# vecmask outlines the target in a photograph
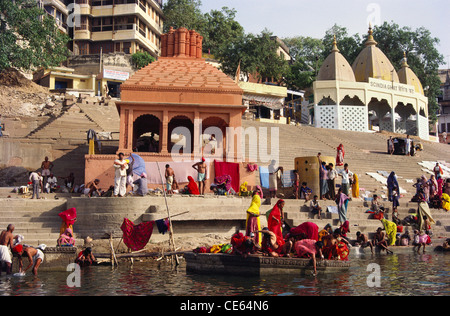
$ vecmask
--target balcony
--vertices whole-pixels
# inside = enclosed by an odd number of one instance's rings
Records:
[[[136,15],[140,17],[155,33],[160,34],[162,33],[162,27],[146,12],[146,8],[139,3],[135,3],[135,0],[127,0],[128,3],[120,4],[116,4],[113,6],[91,6],[91,14],[93,17],[122,16]]]

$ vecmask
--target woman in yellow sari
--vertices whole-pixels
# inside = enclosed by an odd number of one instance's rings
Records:
[[[394,222],[389,221],[384,218],[380,220],[383,223],[386,234],[388,238],[388,245],[390,246],[394,246],[396,242],[397,226]]]
[[[262,238],[260,222],[260,213],[261,199],[259,193],[256,189],[253,193],[252,201],[250,206],[247,210],[246,229],[246,236],[250,236],[253,231],[255,234],[255,244],[261,246]]]
[[[352,191],[352,197],[355,198],[359,198],[359,180],[357,174],[353,174]]]
[[[442,208],[447,211],[450,211],[450,196],[448,194],[444,193],[442,195]]]

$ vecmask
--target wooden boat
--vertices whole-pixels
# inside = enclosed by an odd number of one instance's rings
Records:
[[[202,253],[186,252],[184,256],[186,263],[186,271],[190,273],[207,274],[219,274],[249,276],[259,276],[279,274],[286,274],[303,275],[306,273],[310,274],[314,271],[312,260],[300,258],[274,257],[251,255],[244,257],[237,255],[218,253]],[[331,273],[346,270],[350,267],[349,261],[325,260],[317,260],[317,274]]]

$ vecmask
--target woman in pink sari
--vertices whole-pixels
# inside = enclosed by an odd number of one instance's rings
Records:
[[[336,165],[337,166],[343,166],[344,164],[344,159],[345,153],[344,148],[342,144],[340,144],[337,148]]]
[[[58,246],[75,246],[75,238],[73,237],[73,233],[72,229],[68,228],[67,228],[63,234],[61,234],[57,242]]]
[[[314,271],[315,276],[317,274],[316,263],[316,257],[317,253],[323,260],[324,257],[322,253],[323,244],[321,241],[317,241],[312,239],[303,239],[296,242],[294,247],[298,257],[301,258],[307,258],[311,257],[313,261]]]
[[[285,240],[283,238],[282,232],[283,212],[283,208],[285,204],[284,200],[280,199],[272,209],[269,214],[268,219],[268,226],[269,230],[273,232],[277,237],[277,239],[281,240]]]

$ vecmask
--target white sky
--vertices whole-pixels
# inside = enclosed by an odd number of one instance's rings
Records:
[[[336,24],[347,28],[349,35],[366,33],[368,29],[368,21],[371,20],[374,24],[393,21],[401,27],[408,26],[414,30],[422,26],[429,30],[432,36],[440,39],[438,50],[444,56],[446,64],[450,59],[450,21],[448,17],[450,12],[450,0],[340,0],[317,0],[313,1],[297,0],[202,0],[202,12],[208,12],[213,9],[219,10],[225,6],[237,10],[236,19],[244,28],[246,33],[259,34],[265,27],[279,37],[308,36],[318,38],[322,38],[327,30]],[[440,68],[444,68],[448,65],[442,65]]]

